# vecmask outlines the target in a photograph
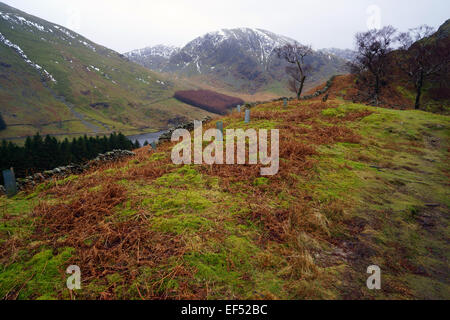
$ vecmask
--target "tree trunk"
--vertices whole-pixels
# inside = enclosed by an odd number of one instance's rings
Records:
[[[297,94],[297,98],[299,101],[303,90],[303,89],[306,78],[306,76],[303,76],[301,79],[300,86]]]
[[[378,105],[378,101],[380,88],[380,79],[379,75],[376,75],[375,78],[376,78],[375,81],[375,93],[374,97],[376,104],[377,105]]]
[[[416,83],[416,93],[415,108],[416,110],[420,109],[420,100],[422,92],[423,82],[423,73],[421,73]]]

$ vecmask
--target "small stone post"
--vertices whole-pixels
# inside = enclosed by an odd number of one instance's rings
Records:
[[[8,170],[3,170],[3,175],[6,192],[7,196],[10,197],[11,197],[17,194],[17,185],[13,168],[12,168]]]
[[[223,123],[222,121],[218,121],[216,124],[217,132],[218,130],[217,140],[219,141],[223,141]]]
[[[245,112],[245,123],[249,123],[250,121],[250,109],[246,109]]]

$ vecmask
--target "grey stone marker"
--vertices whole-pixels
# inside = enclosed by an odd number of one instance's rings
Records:
[[[157,146],[156,141],[153,141],[151,144],[152,149],[155,150],[157,149]]]
[[[286,107],[287,107],[287,100],[285,97],[283,100],[283,106]]]
[[[238,105],[237,108],[237,112],[240,113],[241,111],[241,105]]]
[[[219,141],[223,141],[223,123],[222,121],[218,121],[216,124],[216,126],[218,133],[217,140]]]
[[[246,109],[245,112],[245,123],[249,123],[250,121],[250,109]]]
[[[17,185],[16,183],[14,171],[10,169],[11,170],[3,170],[3,176],[5,185],[6,193],[8,197],[11,197],[17,194]]]

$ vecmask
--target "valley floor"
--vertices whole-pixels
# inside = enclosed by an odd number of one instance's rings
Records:
[[[172,164],[170,155],[172,144],[163,145],[155,153],[145,148],[138,150],[136,157],[61,180],[48,182],[10,199],[0,198],[0,299],[446,299],[450,299],[449,238],[449,151],[450,117],[412,110],[400,111],[349,103],[337,97],[325,103],[320,100],[293,102],[285,109],[280,102],[263,104],[252,109],[252,122],[245,125],[243,114],[235,114],[222,118],[225,128],[280,128],[280,172],[272,177],[259,177],[259,166],[178,166]],[[81,269],[82,290],[71,292],[66,288],[66,267],[77,264]],[[381,290],[367,290],[367,268],[377,264],[382,270]],[[212,121],[206,128],[216,126]]]

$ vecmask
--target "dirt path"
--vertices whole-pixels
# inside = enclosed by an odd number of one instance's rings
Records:
[[[426,299],[448,299],[450,295],[450,271],[448,257],[450,242],[447,230],[450,225],[449,209],[442,196],[448,186],[445,180],[444,156],[439,160],[430,160],[430,155],[435,155],[440,145],[435,143],[428,143],[429,137],[428,132],[424,137],[423,149],[408,160],[408,166],[393,162],[382,168],[378,168],[373,178],[383,182],[384,188],[378,188],[376,183],[366,178],[367,183],[363,188],[363,204],[357,208],[353,217],[344,222],[351,237],[337,243],[342,258],[350,267],[344,275],[343,299],[393,299],[397,298]],[[379,265],[382,271],[382,290],[376,292],[365,289],[365,282],[369,276],[366,272],[369,265]],[[430,141],[440,141],[437,136]]]
[[[57,100],[61,102],[67,106],[74,117],[81,121],[87,128],[94,133],[100,133],[101,131],[100,127],[103,127],[105,131],[110,131],[110,127],[103,123],[97,120],[86,120],[85,116],[75,110],[75,106],[69,102],[68,102],[64,96],[61,96],[57,95],[55,91],[51,88],[50,88],[44,81],[43,86],[48,89],[52,96]],[[98,124],[94,124],[93,122],[97,123]]]

